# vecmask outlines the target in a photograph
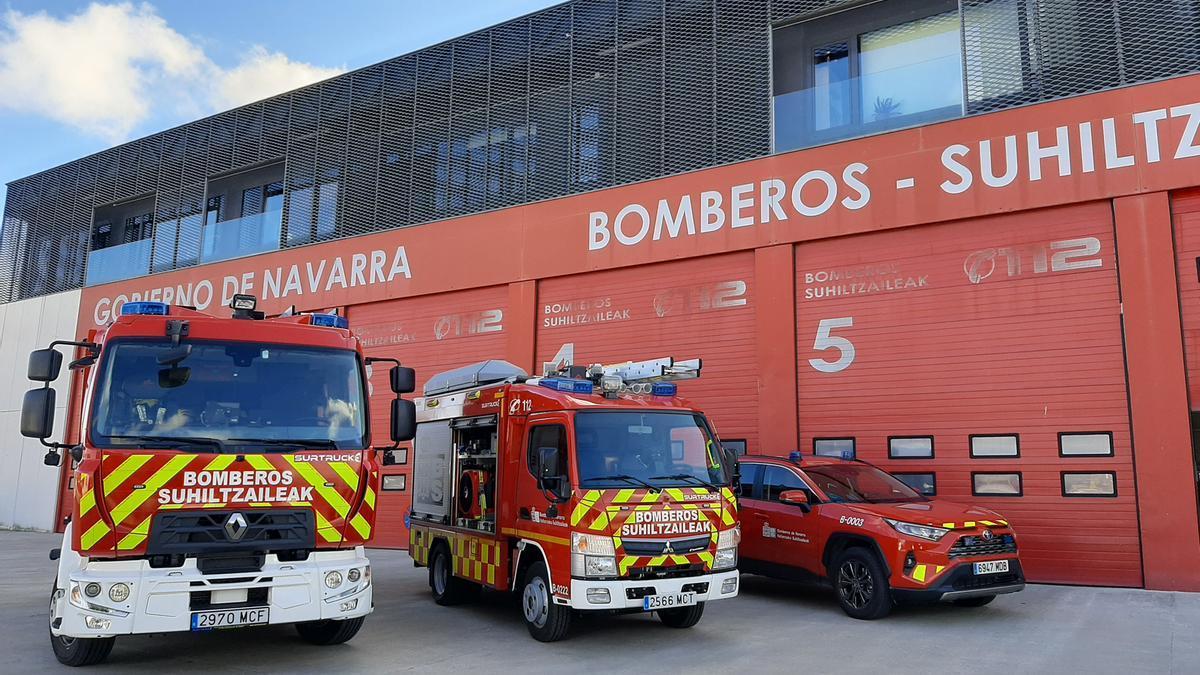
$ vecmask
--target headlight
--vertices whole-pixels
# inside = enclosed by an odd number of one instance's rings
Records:
[[[130,597],[130,587],[124,583],[114,583],[109,590],[108,595],[111,600],[116,603],[123,603]]]
[[[612,538],[607,536],[587,534],[572,532],[571,547],[572,553],[581,553],[591,555],[606,555],[611,556],[615,555],[615,547]]]
[[[348,581],[352,583],[357,583],[361,577],[361,571],[357,568],[353,568],[348,571],[347,576]]]
[[[736,526],[718,533],[717,548],[720,549],[735,547],[740,544],[740,526]]]
[[[571,539],[572,561],[572,575],[583,577],[608,577],[617,576],[617,567],[615,557],[615,546],[611,537],[573,532]]]
[[[718,549],[714,557],[713,566],[714,570],[721,570],[736,567],[737,563],[737,551],[736,547],[730,547],[728,548]]]
[[[330,589],[335,589],[342,584],[342,573],[336,570],[326,573],[324,580],[325,585]]]
[[[84,587],[84,594],[90,598],[95,598],[100,594],[102,589],[99,583],[91,582]]]
[[[585,576],[617,576],[615,558],[612,556],[585,556]]]
[[[901,534],[931,541],[938,541],[947,534],[950,530],[943,528],[921,525],[889,519],[884,520]]]

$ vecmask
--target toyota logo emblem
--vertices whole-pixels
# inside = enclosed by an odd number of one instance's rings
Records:
[[[226,520],[224,524],[224,529],[229,539],[236,542],[240,540],[245,534],[248,529],[248,523],[245,517],[240,512],[234,512]]]
[[[989,529],[985,529],[982,533],[983,540],[987,541],[991,541],[994,537],[994,533]]]

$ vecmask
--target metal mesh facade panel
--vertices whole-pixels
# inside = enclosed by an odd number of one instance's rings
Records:
[[[445,43],[132,142],[10,184],[0,228],[0,303],[82,286],[95,207],[154,196],[153,252],[148,271],[167,270],[199,263],[208,179],[283,161],[284,185],[282,247],[350,236],[592,190],[762,156],[771,152],[771,44],[773,28],[868,4],[859,0],[575,0]],[[1193,0],[960,0],[967,114],[975,114],[1200,70],[1200,5]]]

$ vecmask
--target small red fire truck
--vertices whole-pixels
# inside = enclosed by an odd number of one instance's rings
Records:
[[[506,361],[489,361],[433,376],[416,402],[418,423],[414,448],[413,508],[410,517],[410,552],[417,566],[427,566],[434,599],[440,605],[458,604],[483,588],[518,591],[530,634],[539,641],[556,641],[566,636],[574,611],[654,611],[668,627],[690,627],[701,619],[705,602],[738,595],[737,549],[739,534],[732,468],[706,416],[677,398],[675,380],[699,375],[700,361],[678,362],[669,358],[611,366],[567,367],[534,379]]]
[[[354,637],[372,606],[371,567],[363,551],[374,527],[380,461],[369,433],[367,360],[343,317],[331,314],[303,314],[264,319],[252,296],[237,296],[232,318],[219,318],[186,308],[151,302],[126,302],[117,320],[82,342],[59,341],[30,355],[27,377],[44,385],[25,394],[20,431],[50,447],[45,463],[58,467],[64,448],[74,457],[74,505],[61,548],[51,552],[59,567],[51,590],[49,626],[54,654],[64,665],[89,665],[106,659],[117,635],[209,630],[260,624],[294,623],[301,637],[314,644],[336,644]],[[55,406],[54,382],[62,368],[62,345],[75,347],[77,359],[68,367],[83,370],[84,392],[78,445],[50,442]],[[397,396],[413,389],[413,371],[397,364],[391,369],[393,441],[409,440],[415,429],[414,404]]]

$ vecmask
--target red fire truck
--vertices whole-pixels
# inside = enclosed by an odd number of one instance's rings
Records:
[[[678,362],[669,358],[611,366],[567,367],[534,379],[506,361],[488,361],[431,377],[417,403],[410,551],[416,565],[429,567],[429,582],[437,604],[461,603],[483,588],[518,591],[530,635],[547,643],[566,637],[574,611],[656,612],[661,621],[671,627],[690,627],[700,621],[706,601],[736,597],[738,591],[737,548],[739,537],[733,470],[710,423],[701,412],[677,398],[675,380],[699,375],[700,361]]]
[[[191,309],[154,302],[126,302],[118,319],[83,342],[59,341],[30,355],[28,377],[45,385],[25,394],[20,431],[50,447],[45,463],[58,467],[63,448],[74,458],[74,504],[61,549],[51,552],[59,567],[51,590],[49,627],[55,656],[66,665],[89,665],[107,658],[117,635],[209,630],[261,624],[294,623],[301,637],[314,644],[336,644],[354,637],[372,607],[371,567],[363,551],[374,527],[380,460],[368,427],[368,363],[344,318],[333,314],[304,314],[265,319],[251,296],[237,296],[232,318],[217,318]],[[78,445],[50,442],[55,406],[54,382],[63,366],[59,346],[74,346],[77,357],[68,368],[83,370],[84,392]],[[393,441],[408,440],[414,432],[414,406],[398,396],[413,389],[413,371],[396,364],[391,370]]]

